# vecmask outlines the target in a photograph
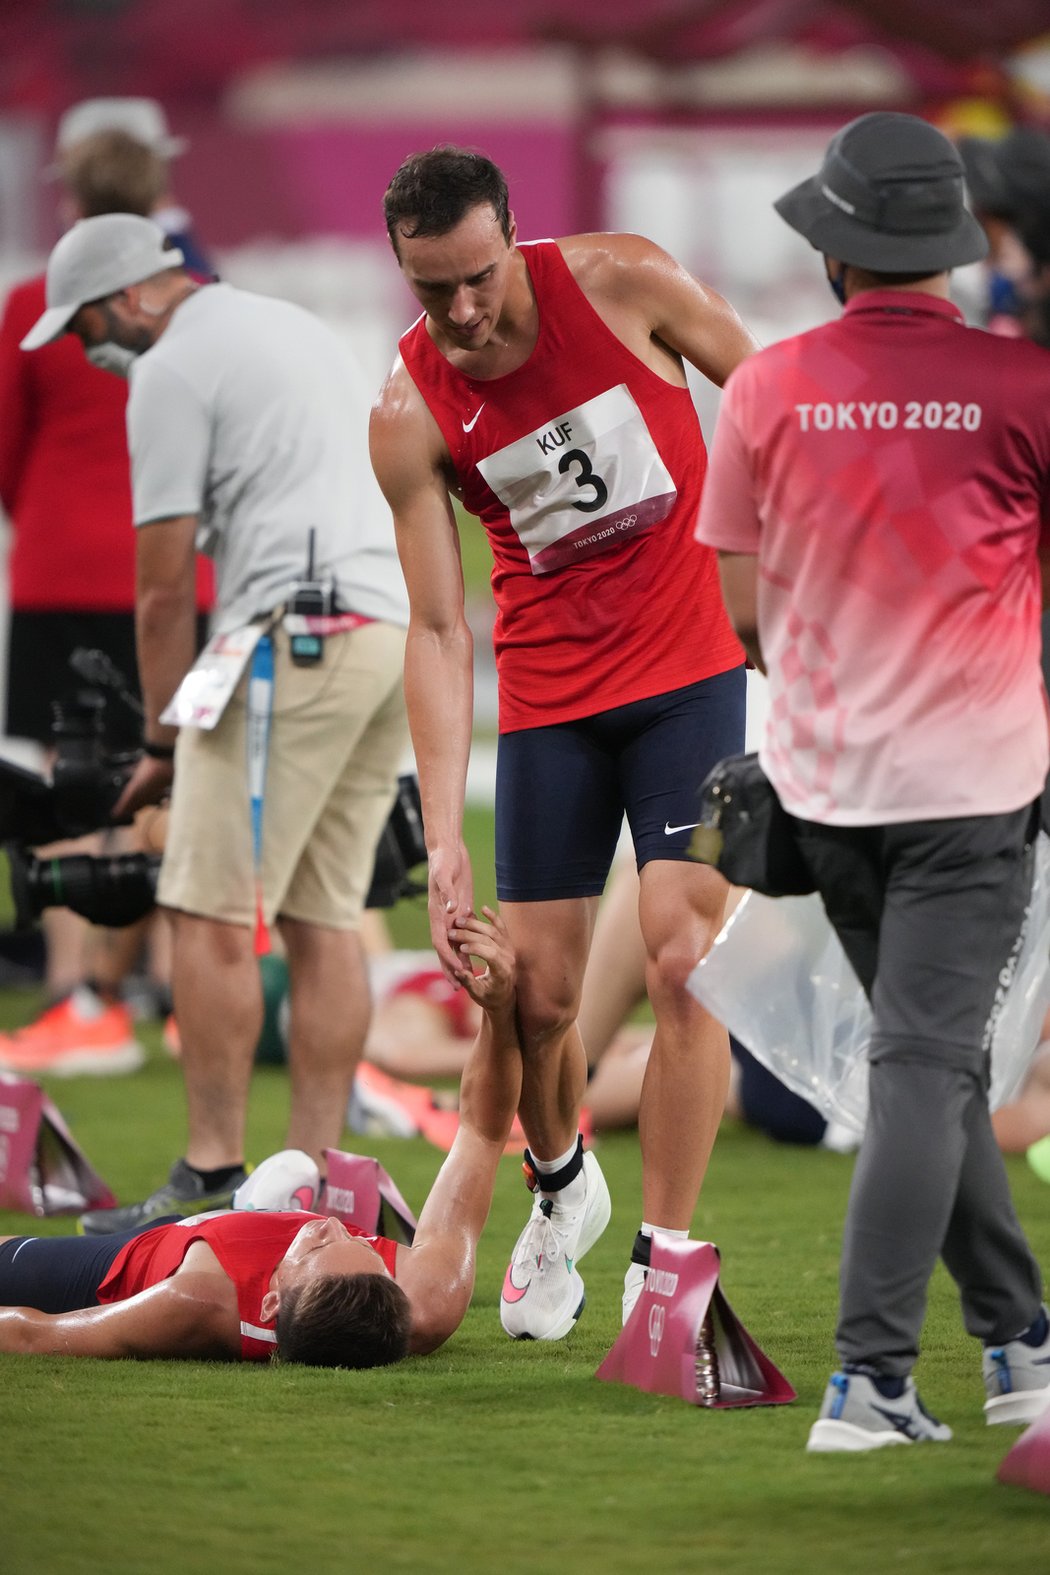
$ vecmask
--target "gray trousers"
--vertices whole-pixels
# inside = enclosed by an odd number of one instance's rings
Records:
[[[854,828],[796,822],[798,840],[828,915],[872,1004],[868,1122],[855,1167],[845,1229],[836,1345],[843,1362],[867,1363],[890,1375],[907,1376],[917,1358],[929,1280],[940,1255],[959,1288],[965,1328],[986,1343],[998,1343],[1023,1332],[1039,1313],[1042,1278],[1014,1211],[1002,1158],[991,1128],[987,1099],[989,1051],[996,1006],[1019,944],[1031,883],[1031,842],[1036,830],[1035,812],[1027,809],[1006,815]]]

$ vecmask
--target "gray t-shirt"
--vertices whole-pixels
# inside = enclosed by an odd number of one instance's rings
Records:
[[[187,514],[200,516],[199,548],[216,560],[217,583],[216,632],[229,632],[284,601],[306,569],[308,531],[315,529],[315,578],[334,581],[342,608],[405,626],[408,620],[407,594],[396,553],[392,521],[370,467],[367,440],[369,401],[361,373],[334,334],[312,314],[292,304],[217,284],[201,288],[178,307],[162,337],[131,367],[128,426],[136,526]]]

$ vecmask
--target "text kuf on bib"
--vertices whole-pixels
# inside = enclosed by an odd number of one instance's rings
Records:
[[[621,384],[550,421],[539,429],[477,462],[477,469],[508,510],[510,522],[528,554],[533,575],[558,571],[588,555],[605,552],[669,516],[674,505],[677,491],[637,403],[626,386]]]

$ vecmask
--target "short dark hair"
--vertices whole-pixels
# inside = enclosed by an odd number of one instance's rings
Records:
[[[493,209],[505,239],[510,240],[509,198],[506,178],[498,166],[481,153],[451,145],[441,145],[427,152],[412,155],[403,162],[391,181],[384,196],[384,211],[388,233],[395,253],[399,255],[398,229],[408,238],[443,235],[455,227],[472,208],[487,204]]]
[[[78,203],[85,218],[123,211],[148,217],[167,188],[167,168],[164,160],[154,151],[122,131],[112,130],[97,133],[79,142],[63,161],[62,172],[64,182]]]
[[[282,1361],[327,1367],[368,1368],[390,1364],[403,1358],[408,1351],[411,1316],[407,1295],[394,1280],[382,1274],[357,1273],[348,1275],[325,1275],[291,1287],[282,1294],[276,1321],[277,1349]]]

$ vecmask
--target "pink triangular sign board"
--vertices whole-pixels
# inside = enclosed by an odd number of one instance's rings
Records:
[[[47,1098],[38,1084],[0,1072],[0,1207],[42,1216],[78,1212],[91,1207],[114,1207],[116,1198],[87,1160],[56,1107]]]
[[[645,1286],[627,1322],[596,1374],[599,1379],[627,1384],[648,1392],[677,1396],[692,1404],[720,1408],[783,1404],[797,1399],[795,1390],[755,1342],[730,1307],[719,1286],[720,1257],[714,1244],[657,1236],[653,1238],[650,1267]]]
[[[377,1234],[411,1244],[417,1225],[416,1218],[389,1174],[374,1157],[359,1155],[328,1148],[325,1152],[326,1180],[318,1205],[318,1212],[333,1216],[370,1234]]]
[[[1036,1492],[1050,1495],[1050,1405],[1047,1410],[1023,1432],[1003,1460],[997,1473],[997,1478],[1000,1482],[1024,1487]]]

